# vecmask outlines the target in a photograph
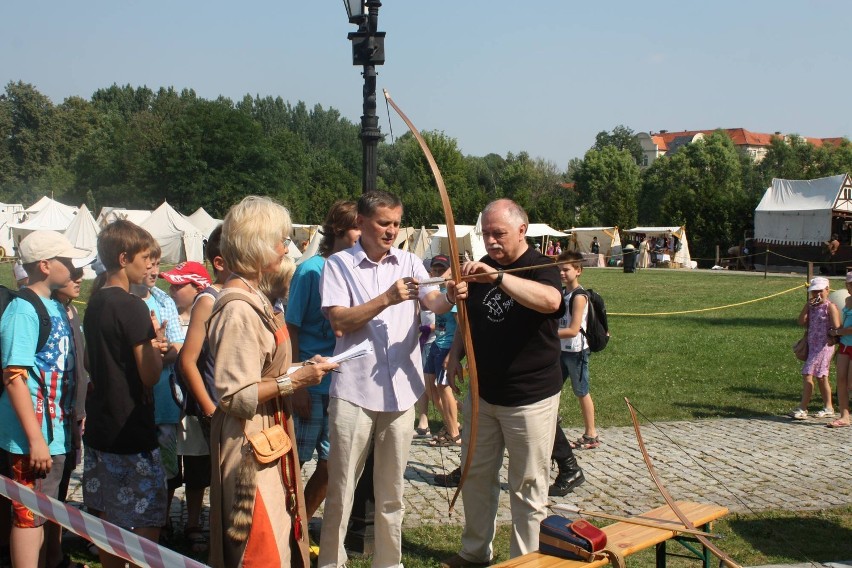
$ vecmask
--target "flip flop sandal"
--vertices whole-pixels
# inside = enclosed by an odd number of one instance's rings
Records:
[[[841,428],[848,427],[850,426],[850,422],[842,420],[843,419],[838,419],[834,421],[827,424],[826,425],[827,427],[832,428]]]
[[[597,448],[600,444],[599,437],[591,437],[584,434],[583,433],[582,437],[575,441],[572,445],[572,449],[578,449],[585,450]]]
[[[460,432],[456,437],[452,437],[448,434],[444,436],[437,440],[433,440],[429,442],[430,447],[461,447],[462,441],[462,437]]]

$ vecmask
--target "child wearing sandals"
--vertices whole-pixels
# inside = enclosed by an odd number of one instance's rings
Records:
[[[457,309],[454,305],[449,312],[435,316],[435,338],[429,349],[424,368],[424,373],[427,392],[433,403],[440,412],[444,421],[444,426],[438,434],[430,440],[429,445],[433,447],[445,447],[450,446],[461,447],[461,437],[458,421],[458,406],[445,372],[444,363],[453,341],[457,327]],[[437,255],[431,260],[430,271],[430,277],[442,277],[449,268],[450,262],[448,257],[444,255]],[[441,292],[446,291],[441,286]]]
[[[817,377],[819,389],[825,407],[815,415],[819,418],[830,418],[835,416],[829,379],[830,364],[834,351],[836,329],[840,327],[840,315],[835,305],[828,300],[829,290],[829,280],[823,277],[816,277],[811,280],[808,290],[810,296],[799,314],[798,325],[808,327],[808,357],[802,370],[803,384],[801,404],[788,415],[795,420],[805,420],[808,416],[807,410],[814,388],[814,377]]]
[[[566,308],[564,316],[560,319],[558,333],[562,348],[560,361],[564,378],[570,378],[573,391],[578,400],[584,423],[584,434],[571,445],[572,449],[593,449],[600,445],[595,426],[594,405],[589,389],[589,371],[588,366],[590,350],[587,341],[581,330],[587,326],[588,308],[588,297],[580,284],[579,279],[582,273],[582,257],[578,252],[567,251],[558,256],[558,261],[569,261],[560,265],[560,272],[564,286],[563,293]]]
[[[840,428],[850,426],[849,398],[849,387],[852,382],[852,295],[846,298],[845,305],[841,312],[841,326],[834,331],[834,336],[839,339],[840,347],[837,360],[837,390],[839,417],[826,425],[831,428]],[[852,272],[846,274],[846,289],[852,294]]]

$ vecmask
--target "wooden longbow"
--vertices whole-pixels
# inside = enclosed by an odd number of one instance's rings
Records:
[[[684,526],[695,531],[696,527],[689,519],[679,508],[671,495],[665,487],[657,474],[652,461],[645,447],[636,411],[630,401],[625,397],[625,401],[631,414],[632,422],[640,451],[653,481],[665,501]],[[706,549],[711,551],[723,563],[731,568],[743,568],[739,564],[732,559],[724,552],[706,538],[697,534],[695,537]]]
[[[463,335],[465,353],[467,357],[469,377],[470,375],[469,392],[471,400],[471,422],[465,462],[463,466],[459,483],[449,505],[448,513],[452,514],[456,502],[464,484],[472,462],[478,430],[479,395],[478,378],[470,329],[466,301],[462,300],[457,303],[458,326]],[[456,282],[461,282],[462,278],[453,212],[444,181],[433,155],[421,134],[411,121],[393,100],[387,90],[382,90],[387,101],[409,128],[424,153],[436,183],[440,195],[446,223],[450,253],[452,279]]]

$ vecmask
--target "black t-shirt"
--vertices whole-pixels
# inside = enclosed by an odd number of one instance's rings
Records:
[[[553,314],[544,314],[522,306],[501,289],[490,284],[470,283],[468,305],[476,363],[478,372],[480,397],[489,403],[502,406],[521,406],[541,401],[560,392],[563,384],[560,367],[560,343],[558,337],[558,321],[564,310],[564,300]],[[511,275],[551,286],[561,294],[559,269],[555,266],[516,272]],[[553,261],[530,247],[520,258],[510,265],[502,266],[487,256],[480,261],[499,269],[508,269],[544,264]]]
[[[96,292],[89,301],[85,315],[84,328],[91,381],[93,388],[86,401],[87,420],[84,438],[86,445],[100,451],[118,454],[132,454],[155,449],[158,445],[152,393],[145,393],[133,352],[133,347],[156,337],[147,307],[143,300],[118,287],[109,287]]]

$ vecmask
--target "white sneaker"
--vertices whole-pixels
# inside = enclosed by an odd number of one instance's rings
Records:
[[[808,415],[807,411],[803,409],[799,408],[796,408],[787,415],[795,420],[803,420],[807,419]]]
[[[819,418],[832,418],[836,416],[835,410],[827,408],[824,408],[816,413],[816,417]]]

